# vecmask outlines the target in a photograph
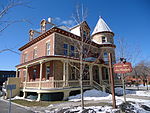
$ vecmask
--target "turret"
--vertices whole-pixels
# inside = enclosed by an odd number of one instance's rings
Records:
[[[93,41],[98,44],[114,44],[114,40],[113,39],[114,34],[105,22],[102,18],[103,17],[100,17],[96,25],[92,34],[92,41]]]

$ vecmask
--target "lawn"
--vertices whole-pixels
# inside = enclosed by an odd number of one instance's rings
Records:
[[[17,104],[18,104],[29,107],[38,106],[45,107],[51,105],[49,104],[53,104],[62,103],[66,101],[52,101],[54,102],[48,101],[38,101],[40,102],[36,101],[30,101],[18,99],[14,100],[11,101]]]

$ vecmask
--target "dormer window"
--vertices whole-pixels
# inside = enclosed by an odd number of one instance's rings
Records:
[[[107,38],[103,36],[102,39],[102,43],[103,43],[107,42]]]

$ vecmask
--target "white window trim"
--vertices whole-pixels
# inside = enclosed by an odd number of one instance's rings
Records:
[[[107,41],[107,37],[103,36],[102,37],[102,43],[108,42]],[[105,37],[105,42],[103,42],[103,37]]]
[[[64,50],[67,50],[67,56],[71,55],[70,54],[70,45],[67,43],[65,43],[62,45],[64,46],[64,44],[68,44],[67,45],[68,48],[67,49],[63,47]],[[63,54],[65,55],[64,52]]]
[[[51,48],[50,45],[51,47],[50,40],[49,40],[47,41],[46,42],[46,56],[48,56],[52,53],[50,53]],[[49,45],[49,49],[47,47],[48,43]],[[48,53],[49,50],[49,54]]]
[[[37,58],[38,54],[37,53],[37,48],[36,46],[33,50],[33,59]],[[36,51],[36,52],[35,53],[35,51]]]

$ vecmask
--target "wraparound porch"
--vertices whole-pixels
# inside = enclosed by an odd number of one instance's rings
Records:
[[[38,100],[40,100],[40,93],[44,92],[42,91],[48,89],[49,89],[49,91],[46,92],[49,92],[50,90],[51,89],[65,89],[69,88],[71,89],[76,88],[80,88],[79,76],[79,72],[75,67],[74,69],[75,65],[78,69],[79,62],[80,61],[76,59],[72,59],[61,57],[56,57],[52,56],[54,57],[43,58],[36,61],[31,62],[21,65],[17,67],[17,77],[20,77],[22,80],[21,88],[24,93],[24,97],[26,96],[25,93],[28,91],[37,90],[38,92]],[[109,80],[109,74],[107,69],[107,75],[106,73],[106,69],[109,67],[107,65],[96,63],[98,64],[94,64],[91,62],[82,61],[86,67],[86,71],[85,69],[86,75],[83,76],[83,86],[86,87],[93,87],[94,83],[98,83],[95,85],[99,85],[99,86],[102,90],[103,82],[101,82],[105,79],[107,79],[108,82]],[[18,71],[21,70],[19,75]],[[105,70],[101,70],[104,68],[105,68]],[[105,73],[105,74],[101,74],[104,73]],[[36,72],[35,70],[36,68]]]

